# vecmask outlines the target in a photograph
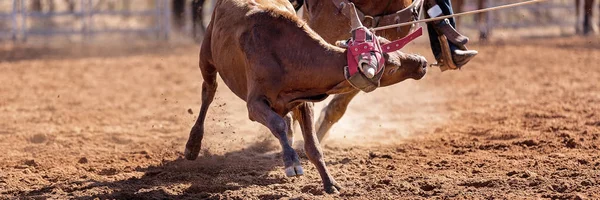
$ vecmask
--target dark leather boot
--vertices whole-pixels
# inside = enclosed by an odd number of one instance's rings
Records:
[[[468,43],[469,39],[465,36],[461,34],[454,28],[453,28],[448,19],[439,20],[433,21],[428,23],[432,24],[436,32],[440,35],[445,35],[449,42],[450,42],[459,46],[463,46]],[[426,0],[424,6],[426,10],[427,15],[429,18],[433,18],[438,17],[444,15],[442,10],[435,0]]]
[[[452,58],[456,67],[459,68],[460,68],[466,64],[474,57],[479,53],[475,50],[464,50],[456,49],[452,54]]]
[[[469,39],[469,38],[459,33],[456,29],[451,26],[447,18],[443,20],[437,21],[433,21],[434,25],[434,27],[438,33],[447,37],[448,41],[458,46],[463,46],[468,43]]]

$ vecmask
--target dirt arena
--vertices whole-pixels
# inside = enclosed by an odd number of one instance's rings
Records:
[[[298,178],[285,178],[276,139],[265,128],[248,120],[245,104],[221,84],[208,115],[201,155],[195,162],[182,159],[185,142],[199,110],[201,78],[197,65],[198,46],[194,45],[182,46],[147,45],[133,48],[108,48],[77,46],[67,49],[2,46],[0,50],[0,144],[0,199],[26,198],[79,199],[328,199],[539,199],[600,199],[600,42],[597,37],[578,38],[562,37],[471,45],[481,52],[463,71],[440,72],[432,67],[424,79],[417,81],[411,80],[367,94],[361,94],[354,100],[345,116],[334,129],[323,146],[328,168],[344,189],[337,195],[324,194],[318,174],[300,150],[306,175]],[[423,54],[432,61],[427,43],[410,45],[406,51]]]

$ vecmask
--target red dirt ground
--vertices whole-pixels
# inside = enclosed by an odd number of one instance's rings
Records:
[[[334,128],[324,147],[328,168],[344,187],[340,194],[324,195],[316,169],[302,156],[306,175],[298,178],[285,178],[278,146],[273,136],[259,125],[248,120],[244,104],[221,83],[209,113],[202,154],[195,162],[182,159],[184,145],[199,108],[201,75],[197,67],[198,46],[177,47],[151,46],[118,49],[75,47],[71,49],[1,47],[0,52],[0,142],[3,152],[0,156],[0,198],[155,199],[280,199],[444,199],[448,198],[471,199],[600,199],[600,46],[600,39],[591,38],[549,38],[471,46],[481,52],[463,71],[440,72],[433,67],[422,81],[412,80],[357,97],[338,126]],[[426,44],[413,44],[408,51],[431,56]]]

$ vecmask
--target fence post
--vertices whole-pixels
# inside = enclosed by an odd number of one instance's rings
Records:
[[[164,4],[163,3],[164,7],[163,9],[164,11],[164,34],[165,40],[169,40],[169,36],[171,27],[171,10],[169,5],[169,0],[163,0]]]
[[[87,0],[87,14],[88,25],[87,29],[88,33],[88,37],[91,41],[95,33],[94,30],[93,14],[94,16],[93,1],[91,0]]]
[[[482,27],[485,31],[487,39],[490,39],[492,32],[494,28],[496,19],[495,12],[488,12],[485,17],[486,19],[485,18],[486,24],[485,22],[484,27]],[[485,5],[485,6],[490,7],[501,5],[494,1],[490,0],[484,0],[486,4]]]
[[[18,31],[17,18],[17,1],[19,0],[13,0],[12,7],[11,18],[12,26],[11,30],[12,34],[12,38],[13,42],[16,42],[17,38]]]
[[[27,38],[27,14],[28,16],[26,5],[26,0],[21,0],[21,6],[22,26],[22,38],[23,42],[26,42]]]
[[[88,36],[87,33],[87,27],[86,18],[87,16],[85,6],[85,0],[81,0],[79,1],[80,5],[80,11],[81,17],[80,15],[81,24],[82,40],[85,44],[87,41]]]
[[[585,12],[584,7],[584,1],[582,0],[575,0],[578,1],[575,5],[576,20],[575,21],[575,30],[576,34],[579,34],[583,32],[582,21],[583,23],[583,13]]]
[[[162,31],[161,21],[161,17],[160,0],[155,0],[155,12],[156,23],[155,30],[157,37],[157,39],[160,39]]]

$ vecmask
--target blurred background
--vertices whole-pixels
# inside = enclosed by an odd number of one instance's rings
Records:
[[[0,42],[39,43],[74,42],[82,42],[89,43],[100,42],[105,43],[108,37],[111,41],[135,40],[185,42],[194,41],[199,42],[204,34],[204,28],[208,24],[215,0],[1,0],[0,5]],[[543,3],[534,4],[477,15],[462,16],[459,20],[459,27],[472,37],[486,39],[502,39],[518,37],[571,35],[577,33],[590,33],[597,32],[598,20],[594,16],[598,7],[593,0],[554,0]],[[455,0],[453,4],[456,13],[517,2],[517,0]],[[586,15],[591,20],[584,20]]]
[[[210,19],[213,1],[193,0],[1,0],[0,5],[0,35],[3,42],[9,41],[33,43],[44,42],[95,42],[108,38],[112,40],[120,38],[120,41],[133,39],[150,41],[154,40],[159,41],[187,39],[192,38],[192,34],[202,35],[204,28]],[[207,16],[203,21],[202,16]],[[193,28],[198,28],[194,32]]]

